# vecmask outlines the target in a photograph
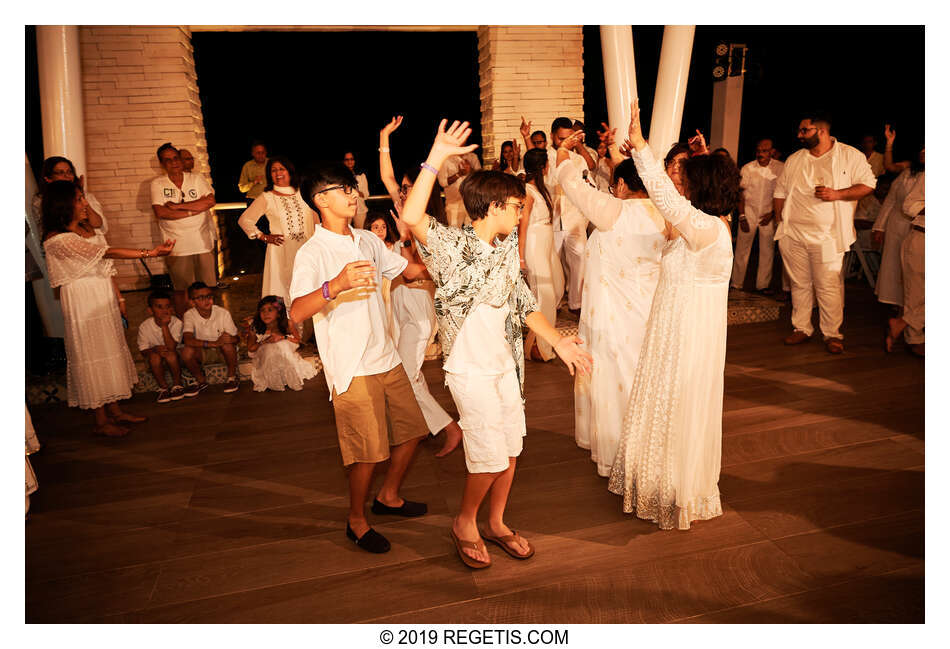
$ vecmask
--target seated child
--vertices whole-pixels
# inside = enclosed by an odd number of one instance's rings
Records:
[[[196,281],[188,287],[188,298],[195,305],[185,313],[183,319],[183,340],[184,346],[181,352],[182,361],[196,379],[198,392],[208,388],[207,379],[202,367],[204,360],[203,349],[217,348],[225,359],[228,373],[223,392],[227,393],[237,391],[239,387],[237,376],[237,355],[238,331],[229,311],[213,304],[214,292],[204,282]]]
[[[159,386],[158,403],[165,403],[185,397],[192,397],[198,394],[197,386],[190,386],[187,390],[182,386],[180,361],[177,350],[182,338],[183,323],[174,314],[170,295],[163,291],[154,291],[147,297],[148,309],[152,316],[140,324],[136,343]],[[173,385],[169,390],[165,375],[166,365],[173,378]]]
[[[256,315],[248,321],[246,331],[246,344],[249,354],[253,360],[251,375],[254,391],[263,391],[268,390],[283,391],[286,386],[295,391],[302,390],[303,381],[315,376],[318,372],[311,363],[301,358],[297,352],[300,342],[296,327],[290,327],[285,304],[279,296],[270,295],[262,298],[258,303]]]

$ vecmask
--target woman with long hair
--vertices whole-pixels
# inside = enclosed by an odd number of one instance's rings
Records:
[[[110,247],[96,236],[94,228],[88,223],[88,205],[79,187],[72,181],[61,180],[49,183],[44,189],[41,207],[44,243],[51,287],[59,289],[64,322],[67,359],[67,390],[69,406],[95,410],[95,433],[111,436],[123,436],[130,431],[122,424],[143,422],[146,418],[123,412],[117,401],[131,397],[131,388],[138,378],[125,338],[119,310],[112,283],[115,272],[111,259],[133,259],[169,255],[175,243],[169,239],[157,248],[136,250]]]
[[[278,295],[288,304],[291,300],[289,292],[296,253],[305,242],[313,235],[315,224],[319,219],[315,212],[305,203],[299,192],[299,181],[295,167],[287,157],[278,155],[268,158],[265,169],[267,181],[265,189],[244,212],[238,220],[238,224],[250,238],[262,241],[267,245],[262,280],[261,296]],[[269,234],[262,233],[256,225],[261,216],[267,216]]]
[[[357,164],[354,152],[349,150],[344,153],[343,160],[343,164],[352,172],[357,183],[357,187],[358,197],[356,214],[353,220],[353,226],[356,228],[362,228],[368,211],[366,200],[369,196],[368,184],[366,174]]]
[[[628,133],[637,170],[662,219],[656,222],[668,238],[662,252],[659,278],[648,321],[621,437],[609,480],[609,490],[623,497],[623,511],[657,523],[661,529],[688,529],[692,521],[712,518],[722,514],[718,483],[721,465],[723,386],[726,343],[728,288],[733,261],[730,228],[723,216],[735,209],[739,196],[739,173],[734,163],[720,155],[698,155],[684,161],[681,174],[685,196],[681,196],[648,146],[641,131],[638,104],[634,101]]]
[[[541,312],[549,322],[556,323],[557,308],[565,289],[565,280],[562,266],[554,245],[554,234],[552,221],[553,207],[552,199],[544,181],[549,166],[547,152],[533,148],[524,155],[526,196],[525,207],[518,225],[520,259],[522,268],[526,271],[528,285],[534,295]],[[548,361],[555,358],[554,349],[547,343],[530,331],[526,342],[527,356],[533,360]]]
[[[494,169],[524,179],[525,173],[522,164],[522,158],[520,152],[520,148],[516,140],[507,140],[502,143],[500,157]]]

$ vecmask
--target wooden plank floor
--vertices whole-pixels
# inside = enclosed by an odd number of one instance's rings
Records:
[[[227,396],[217,388],[195,399],[158,406],[151,395],[136,395],[128,409],[151,417],[124,440],[88,436],[89,415],[60,406],[32,410],[44,450],[32,459],[40,483],[26,527],[26,621],[31,622],[393,622],[405,623],[766,622],[924,622],[924,362],[903,352],[886,355],[880,349],[879,311],[865,289],[849,287],[845,355],[829,356],[818,341],[790,349],[779,344],[788,320],[729,328],[721,485],[725,514],[685,532],[665,531],[621,512],[619,498],[609,493],[586,453],[573,443],[572,381],[562,366],[529,363],[527,374],[527,437],[508,511],[509,522],[537,545],[537,557],[521,563],[493,550],[493,567],[474,573],[460,563],[446,532],[459,502],[465,464],[460,451],[441,461],[433,457],[437,444],[422,445],[404,485],[406,497],[429,502],[430,514],[415,520],[371,519],[394,545],[387,555],[364,554],[344,538],[345,486],[325,384],[321,376],[300,393],[253,393],[247,385]],[[424,368],[434,395],[454,413],[436,363]]]

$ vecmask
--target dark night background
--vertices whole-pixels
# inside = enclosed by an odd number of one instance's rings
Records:
[[[379,129],[396,113],[407,117],[392,141],[396,170],[424,159],[440,117],[468,119],[473,127],[472,142],[481,140],[476,33],[472,32],[199,32],[192,35],[216,198],[222,202],[242,199],[235,184],[252,139],[264,139],[272,153],[285,153],[300,167],[316,159],[338,159],[350,147],[367,173],[372,193],[382,193],[376,162]],[[740,164],[749,161],[756,137],[771,135],[784,156],[798,149],[795,132],[803,111],[816,108],[832,113],[833,133],[842,141],[856,146],[864,133],[879,135],[879,150],[883,151],[883,125],[889,120],[898,131],[898,157],[909,157],[924,140],[924,27],[811,27],[697,26],[681,133],[684,138],[698,128],[709,134],[713,86],[711,74],[713,45],[720,39],[749,46],[740,141]],[[662,25],[633,28],[638,87],[644,118],[644,130],[648,130],[663,33]],[[590,131],[607,117],[598,26],[584,27],[585,116]],[[43,159],[36,73],[35,28],[26,28],[26,150],[36,171]],[[410,62],[426,60],[428,73],[415,77]]]

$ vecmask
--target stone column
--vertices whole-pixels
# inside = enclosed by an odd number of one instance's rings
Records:
[[[77,26],[54,25],[37,27],[37,53],[44,152],[46,158],[57,155],[71,159],[79,175],[86,174],[86,152],[84,132],[82,81],[81,75],[79,30]]]

